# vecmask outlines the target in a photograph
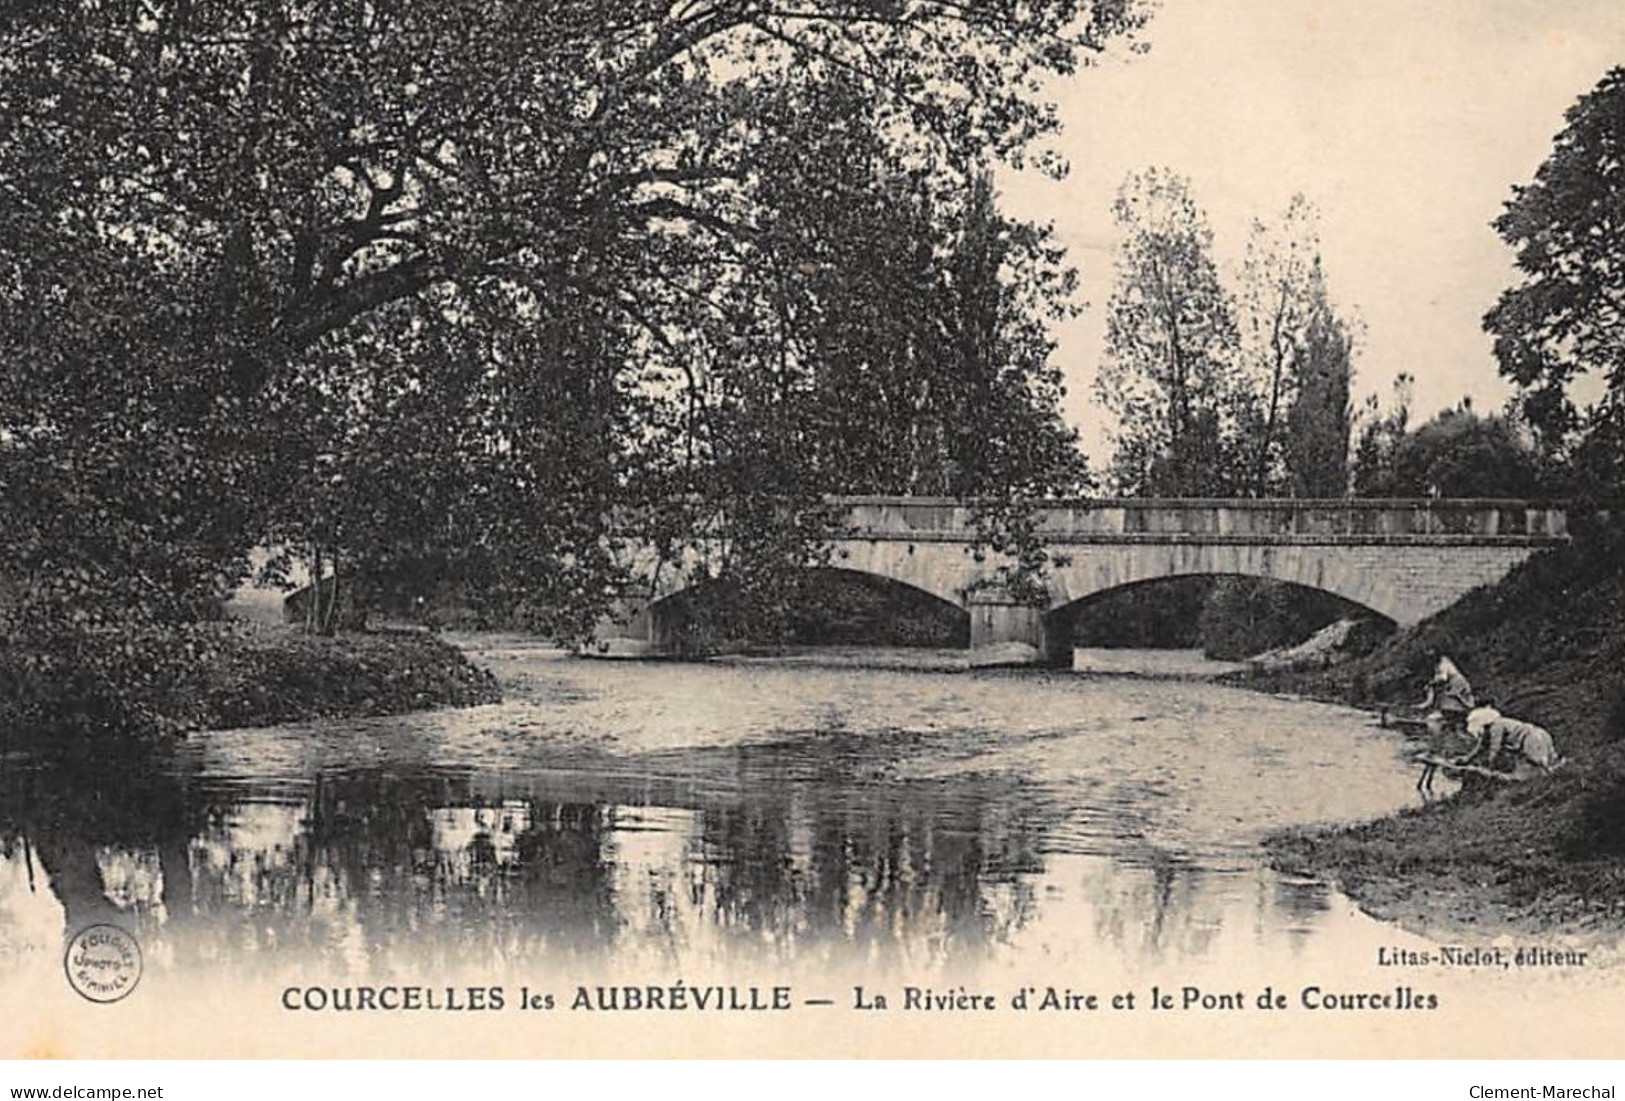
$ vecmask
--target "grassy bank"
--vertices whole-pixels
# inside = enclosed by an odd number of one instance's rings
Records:
[[[1480,590],[1364,658],[1329,670],[1246,679],[1246,685],[1363,705],[1417,700],[1429,675],[1434,647],[1454,656],[1480,695],[1507,713],[1546,725],[1569,760],[1559,772],[1522,783],[1476,785],[1432,806],[1414,808],[1377,822],[1343,828],[1292,831],[1270,839],[1270,852],[1278,866],[1331,878],[1371,911],[1419,927],[1448,931],[1489,927],[1530,931],[1625,928],[1625,694],[1625,539],[1617,533],[1588,533],[1577,545],[1537,556],[1496,586]]]
[[[438,706],[464,706],[495,701],[501,697],[494,678],[440,639],[417,631],[344,634],[327,639],[280,627],[226,622],[79,636],[43,651],[0,651],[0,720],[12,742],[140,742],[200,729],[260,725],[316,718],[395,714]]]

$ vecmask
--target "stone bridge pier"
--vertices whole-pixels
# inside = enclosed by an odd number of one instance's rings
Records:
[[[1062,611],[1051,611],[1020,601],[1000,588],[990,588],[968,594],[966,602],[970,617],[970,646],[973,663],[986,665],[1003,664],[1035,664],[1053,667],[1069,667],[1072,661],[1072,616]]]
[[[846,531],[832,542],[832,566],[905,584],[962,609],[969,615],[972,664],[1071,665],[1073,619],[1080,603],[1124,586],[1178,576],[1227,575],[1273,579],[1332,593],[1406,627],[1438,612],[1475,587],[1496,582],[1527,557],[1568,540],[1566,512],[1555,504],[1509,500],[1102,500],[1046,502],[1037,508],[1037,530],[1051,557],[1035,601],[1019,600],[997,583],[1004,560],[977,545],[976,510],[967,502],[925,498],[853,497],[839,500],[847,509]],[[700,556],[693,550],[680,562],[658,561],[645,549],[634,551],[633,574],[643,580],[600,626],[593,652],[609,655],[657,655],[674,652],[678,630],[669,598],[707,579]]]

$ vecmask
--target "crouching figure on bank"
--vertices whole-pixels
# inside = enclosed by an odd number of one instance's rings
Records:
[[[1546,729],[1535,724],[1505,716],[1493,707],[1483,706],[1471,710],[1466,717],[1466,733],[1475,740],[1469,753],[1453,762],[1460,766],[1478,765],[1493,770],[1497,767],[1502,753],[1511,754],[1513,767],[1523,760],[1549,773],[1561,763],[1551,735]]]

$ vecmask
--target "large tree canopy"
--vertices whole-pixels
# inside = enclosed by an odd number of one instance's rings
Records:
[[[1016,155],[1054,120],[1033,95],[1035,82],[1131,22],[1126,3],[882,3],[818,0],[775,6],[747,0],[668,4],[587,0],[303,3],[292,0],[157,1],[135,5],[105,1],[35,10],[0,40],[0,102],[8,129],[0,140],[0,166],[15,218],[74,222],[86,232],[118,235],[216,287],[226,309],[219,339],[251,376],[278,352],[305,347],[381,305],[438,284],[496,275],[548,285],[581,281],[612,297],[632,257],[667,256],[665,268],[712,258],[711,235],[748,235],[766,173],[754,153],[784,109],[788,74],[798,74],[804,94],[823,77],[848,74],[872,90],[903,140],[928,138],[961,155]]]
[[[1617,431],[1625,405],[1625,67],[1614,68],[1567,112],[1566,124],[1531,184],[1518,187],[1494,226],[1515,250],[1521,282],[1504,292],[1484,323],[1493,335],[1501,372],[1520,387],[1523,414],[1550,447],[1563,448],[1577,429],[1595,429],[1616,441],[1625,437]],[[1587,374],[1602,377],[1603,399],[1587,418],[1576,407],[1569,385]],[[1625,472],[1625,465],[1616,454],[1614,476]]]
[[[146,616],[185,618],[220,590],[249,541],[275,539],[378,555],[446,532],[513,587],[567,575],[585,599],[601,579],[582,565],[603,549],[602,520],[628,491],[693,489],[695,470],[755,454],[739,441],[778,439],[769,410],[708,436],[730,413],[804,385],[813,355],[853,364],[818,311],[861,309],[816,286],[830,263],[870,262],[876,284],[910,269],[906,256],[873,258],[863,248],[912,218],[932,259],[977,264],[967,186],[987,158],[1021,161],[1056,121],[1038,91],[1143,20],[1134,0],[855,0],[622,2],[595,0],[89,0],[11,8],[0,24],[0,287],[11,324],[0,338],[0,494],[14,517],[6,555],[30,592],[71,603],[82,586]],[[1053,399],[1038,339],[1009,303],[1010,271],[988,284],[1004,349],[984,362],[997,394]],[[1041,240],[1005,224],[1000,266],[1043,265]],[[971,298],[938,280],[938,328]],[[857,226],[871,188],[884,212]],[[1011,446],[1052,446],[1042,433]],[[893,367],[911,353],[884,345]],[[862,377],[887,375],[878,357]],[[872,157],[842,160],[867,142]]]

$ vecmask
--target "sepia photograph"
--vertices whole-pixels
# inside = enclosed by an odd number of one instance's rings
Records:
[[[1625,8],[1610,0],[13,0],[0,8],[0,1047],[20,1085],[38,1059],[1618,1059],[1625,1008]],[[1613,1097],[1602,1076],[1542,1096]]]

